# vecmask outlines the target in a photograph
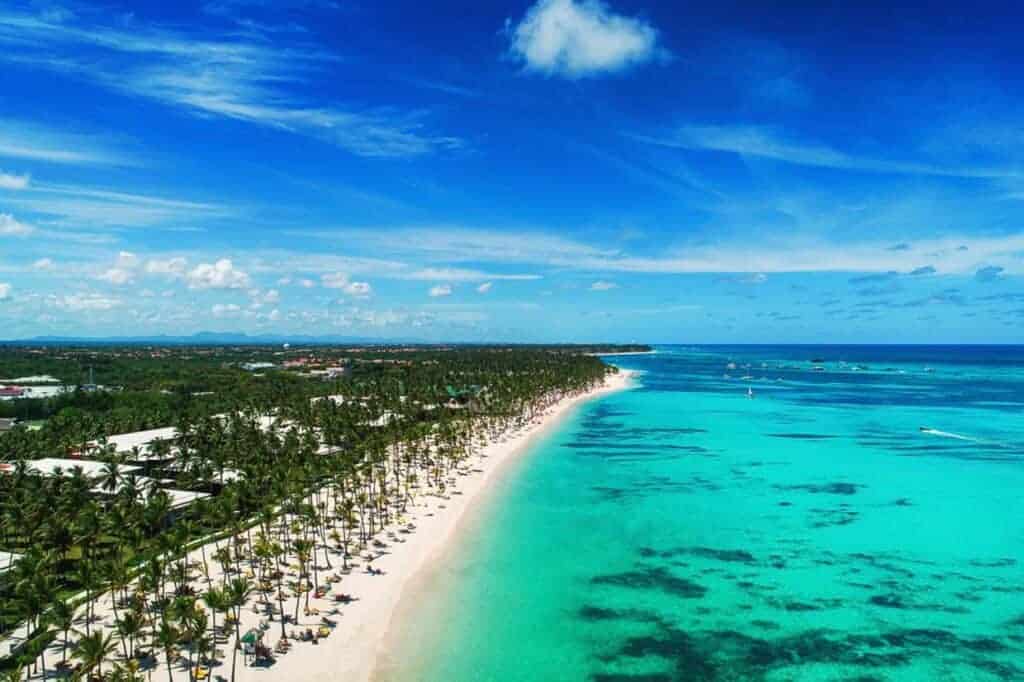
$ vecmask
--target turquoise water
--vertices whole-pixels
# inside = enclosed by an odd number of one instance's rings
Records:
[[[459,682],[553,680],[662,682],[672,680],[846,680],[1021,680],[1024,672],[1024,349],[668,347],[651,356],[613,358],[614,363],[643,372],[637,388],[586,404],[518,465],[467,532],[461,546],[428,581],[427,596],[400,620],[396,664],[385,673],[386,680]]]

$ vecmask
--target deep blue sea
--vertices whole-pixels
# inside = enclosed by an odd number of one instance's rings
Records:
[[[397,655],[385,679],[457,682],[565,680],[604,682],[735,681],[1024,680],[1024,347],[698,347],[668,346],[651,355],[608,358],[609,362],[641,372],[635,389],[587,403],[514,467],[468,529],[459,547],[427,580],[427,596],[399,621]]]

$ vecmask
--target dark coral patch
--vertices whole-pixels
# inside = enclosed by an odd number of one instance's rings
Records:
[[[707,593],[707,588],[689,580],[675,576],[663,568],[654,567],[614,574],[598,576],[591,579],[592,584],[616,586],[631,589],[650,590],[656,590],[679,597],[690,599],[702,598]]]
[[[804,491],[813,494],[852,495],[856,494],[860,488],[867,487],[861,484],[856,484],[844,482],[832,482],[824,484],[775,485],[775,489],[786,491]]]

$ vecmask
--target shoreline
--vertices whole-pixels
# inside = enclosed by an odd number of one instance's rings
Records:
[[[659,353],[656,349],[645,351],[629,351],[605,353],[588,353],[587,355],[594,357],[611,357],[628,356],[651,355]],[[619,370],[623,372],[627,370]]]
[[[393,550],[374,560],[374,567],[385,572],[381,577],[354,571],[344,579],[344,590],[358,598],[344,608],[330,637],[317,647],[302,645],[280,658],[271,669],[245,667],[238,670],[238,682],[266,679],[269,672],[274,678],[290,676],[305,681],[328,682],[370,682],[381,673],[393,620],[403,603],[415,596],[408,588],[426,570],[439,561],[459,538],[469,511],[475,509],[510,465],[530,450],[535,441],[557,427],[574,408],[586,401],[631,387],[633,373],[622,370],[607,378],[604,385],[586,393],[563,400],[524,429],[488,444],[475,459],[473,472],[460,478],[452,494],[445,499],[432,496],[421,501],[408,515],[418,529],[400,545],[392,545]]]

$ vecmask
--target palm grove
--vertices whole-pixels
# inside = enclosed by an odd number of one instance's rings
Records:
[[[241,610],[256,602],[266,607],[282,640],[313,594],[325,589],[325,573],[348,571],[351,558],[376,541],[381,530],[398,522],[419,495],[441,495],[479,447],[508,429],[520,426],[564,397],[594,388],[611,369],[596,358],[563,349],[460,348],[362,354],[353,371],[343,380],[325,383],[274,370],[259,378],[221,363],[161,360],[158,367],[135,355],[131,361],[152,381],[113,398],[78,397],[84,403],[55,410],[40,430],[17,429],[0,437],[0,458],[8,462],[8,475],[0,475],[0,548],[21,558],[0,576],[0,635],[15,643],[0,667],[12,681],[51,671],[96,679],[136,679],[162,662],[170,679],[173,665],[194,677],[215,665],[234,680],[241,642]],[[125,427],[146,428],[168,425],[169,418],[178,431],[175,440],[153,444],[157,456],[141,471],[125,466],[126,455],[104,445],[104,436]],[[38,475],[31,466],[32,459],[78,450],[99,439],[91,457],[102,462],[99,476],[89,478],[76,468],[56,476]],[[217,390],[199,400],[194,391],[152,390],[168,374],[193,387],[217,376]],[[156,479],[206,496],[178,510]],[[96,612],[105,608],[113,613],[105,622]]]

